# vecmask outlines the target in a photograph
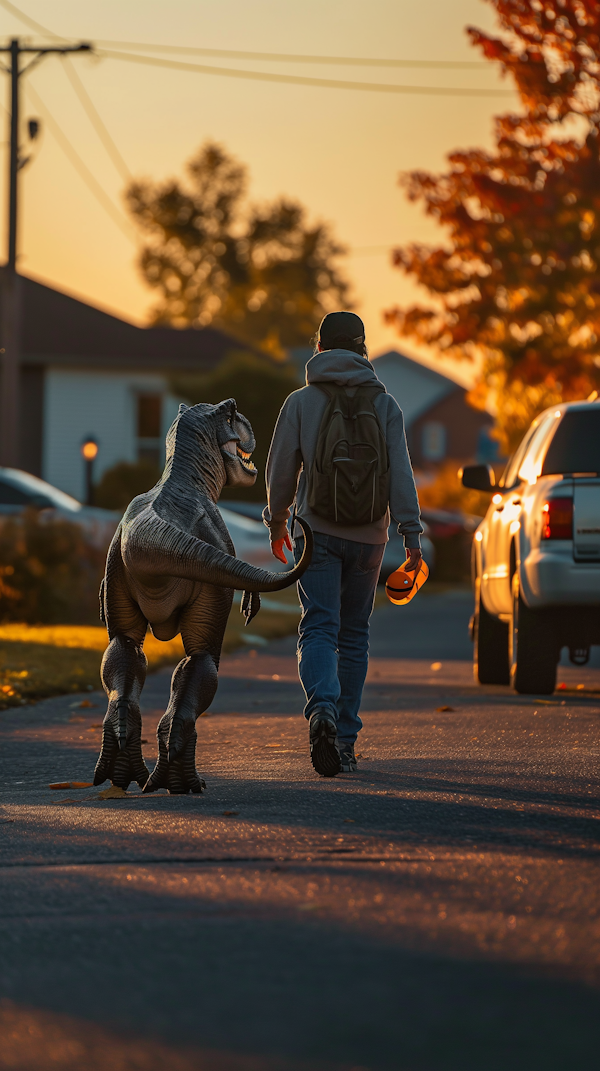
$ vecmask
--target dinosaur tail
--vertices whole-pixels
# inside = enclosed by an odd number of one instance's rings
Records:
[[[251,592],[274,592],[286,588],[298,581],[310,564],[313,550],[313,533],[307,522],[300,518],[295,518],[304,533],[304,547],[302,557],[296,566],[290,570],[282,573],[278,573],[252,566],[237,559],[230,559],[233,566],[229,580],[223,581],[224,585]],[[237,565],[241,567],[238,571]]]
[[[301,559],[295,567],[286,572],[278,573],[253,566],[181,530],[153,513],[151,520],[141,518],[124,537],[121,546],[124,564],[135,575],[142,564],[144,574],[185,578],[250,592],[272,592],[286,588],[298,580],[310,564],[313,547],[313,535],[309,525],[300,518],[295,518],[303,531],[305,544]]]

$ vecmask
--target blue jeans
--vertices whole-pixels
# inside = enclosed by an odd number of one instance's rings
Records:
[[[298,592],[302,608],[298,648],[299,675],[307,699],[304,714],[308,720],[316,708],[329,710],[336,717],[340,744],[353,744],[363,723],[358,715],[368,665],[369,625],[385,544],[365,544],[315,532],[313,557],[310,565],[298,583]],[[295,560],[299,561],[305,540],[298,538],[295,545]]]

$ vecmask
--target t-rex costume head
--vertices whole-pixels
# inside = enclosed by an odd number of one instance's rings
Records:
[[[235,399],[229,399],[216,405],[201,403],[190,407],[180,404],[179,412],[166,437],[166,470],[171,471],[175,457],[190,479],[197,479],[202,486],[216,490],[214,501],[218,499],[223,486],[253,486],[257,477],[257,470],[250,460],[256,444],[250,423],[237,409]]]
[[[256,443],[249,421],[239,413],[233,398],[215,405],[203,403],[190,407],[182,405],[167,435],[165,469],[154,489],[132,500],[109,548],[105,577],[101,591],[102,614],[111,640],[103,658],[102,679],[109,701],[94,782],[99,785],[109,776],[115,785],[125,788],[134,779],[149,792],[164,786],[173,792],[201,791],[202,782],[195,769],[195,719],[212,702],[218,682],[217,671],[225,627],[236,588],[245,592],[241,605],[248,623],[260,608],[259,591],[276,591],[296,582],[309,564],[312,552],[312,532],[299,518],[305,537],[305,549],[299,564],[286,573],[274,573],[239,561],[216,503],[224,486],[252,486],[258,473],[250,459]],[[148,665],[142,647],[149,626],[158,639],[167,640],[181,632],[186,656],[173,673],[170,704],[158,727],[159,761],[150,778],[142,756],[139,699]]]

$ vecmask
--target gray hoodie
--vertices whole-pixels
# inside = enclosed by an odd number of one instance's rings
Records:
[[[292,503],[296,497],[296,513],[307,520],[315,531],[362,543],[379,544],[387,542],[390,511],[407,548],[419,548],[422,530],[418,500],[405,437],[403,414],[394,398],[386,393],[379,393],[375,400],[375,407],[385,434],[390,462],[390,509],[380,520],[363,526],[347,526],[325,520],[310,510],[307,504],[306,472],[310,470],[314,457],[321,420],[328,402],[328,396],[314,384],[333,383],[352,389],[361,385],[380,383],[369,359],[343,348],[315,353],[306,366],[306,386],[292,393],[286,400],[279,414],[268,457],[266,471],[268,505],[263,513],[264,521],[271,529],[271,539],[283,538]]]

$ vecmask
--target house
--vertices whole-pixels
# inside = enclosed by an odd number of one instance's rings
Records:
[[[227,334],[216,329],[177,330],[166,327],[140,328],[27,277],[22,277],[21,374],[19,466],[80,499],[84,496],[85,468],[81,452],[82,441],[93,437],[99,446],[94,467],[95,482],[117,462],[147,459],[160,463],[164,460],[164,437],[177,412],[179,400],[169,392],[169,376],[173,373],[209,372],[231,352],[251,349]]]
[[[466,400],[467,390],[452,379],[397,351],[390,351],[374,358],[373,363],[377,376],[384,384],[388,392],[396,398],[404,414],[407,439],[413,465],[418,470],[431,469],[446,460],[464,462],[469,460],[492,461],[497,457],[497,443],[489,436],[494,421],[487,412],[474,409]]]

